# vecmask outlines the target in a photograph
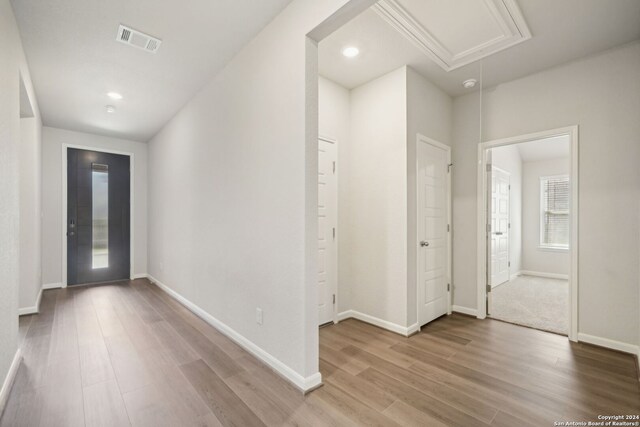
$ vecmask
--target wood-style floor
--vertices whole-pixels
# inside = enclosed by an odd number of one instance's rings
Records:
[[[458,315],[439,319],[409,339],[351,319],[320,330],[320,367],[326,385],[305,396],[217,331],[145,280],[116,284],[45,291],[39,315],[21,318],[20,325],[24,356],[0,426],[272,426],[289,425],[318,426],[372,425],[389,426],[529,426],[550,425],[557,420],[596,421],[599,414],[640,414],[640,393],[635,364],[631,356],[581,344],[570,344],[566,338],[493,320],[482,321]]]

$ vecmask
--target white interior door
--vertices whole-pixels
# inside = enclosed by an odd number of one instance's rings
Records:
[[[335,143],[320,138],[319,142],[318,195],[318,281],[319,325],[334,321],[335,294],[337,287],[337,243],[336,238],[337,216],[337,191],[336,168],[337,149]]]
[[[510,229],[509,224],[510,190],[510,175],[506,172],[493,166],[491,182],[492,183],[491,202],[491,288],[508,281],[510,277],[509,266],[509,235]]]
[[[418,318],[419,324],[423,325],[447,313],[449,302],[449,232],[448,228],[449,208],[449,177],[448,166],[450,162],[450,152],[449,148],[441,144],[420,139],[417,146],[418,166],[417,175],[418,197],[417,227],[418,235]]]

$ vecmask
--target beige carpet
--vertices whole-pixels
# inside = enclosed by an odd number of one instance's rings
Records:
[[[492,291],[490,309],[490,317],[538,329],[564,334],[568,334],[568,280],[551,279],[529,276],[519,276],[512,280],[496,287]]]

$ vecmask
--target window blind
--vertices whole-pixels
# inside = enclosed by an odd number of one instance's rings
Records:
[[[555,177],[545,177],[541,179],[541,205],[542,209],[541,228],[541,245],[564,248],[568,248],[569,242],[569,176],[557,176]]]

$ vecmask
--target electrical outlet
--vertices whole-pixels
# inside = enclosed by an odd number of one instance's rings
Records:
[[[257,324],[262,325],[263,323],[263,310],[260,308],[256,308],[256,320]]]

